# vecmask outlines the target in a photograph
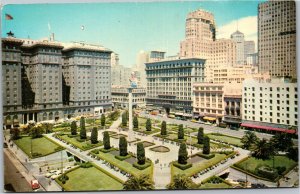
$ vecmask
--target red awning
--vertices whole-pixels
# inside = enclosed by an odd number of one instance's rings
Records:
[[[295,134],[296,132],[295,130],[291,130],[279,128],[270,127],[266,126],[257,125],[242,123],[241,126],[246,127],[258,129],[261,129],[271,131],[276,131],[283,132],[291,134]]]

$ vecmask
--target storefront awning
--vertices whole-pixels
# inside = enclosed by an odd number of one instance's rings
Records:
[[[192,114],[185,114],[187,113],[183,114],[183,116],[188,117],[192,117]]]
[[[275,131],[287,133],[291,134],[295,134],[296,132],[295,130],[291,130],[279,128],[277,128],[266,126],[256,125],[252,124],[242,123],[241,126],[246,127],[252,128],[255,129],[260,129],[270,131]]]
[[[183,113],[177,112],[176,111],[175,115],[183,116]]]
[[[205,117],[203,118],[204,120],[215,121],[216,119],[217,118],[210,117]]]

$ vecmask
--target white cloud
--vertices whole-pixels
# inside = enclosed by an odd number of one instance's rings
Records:
[[[258,32],[257,24],[257,16],[249,16],[247,17],[241,18],[237,20],[232,21],[222,26],[218,27],[217,28],[217,37],[218,39],[222,38],[226,38],[226,39],[230,38],[230,35],[237,30],[237,22],[238,24],[238,30],[243,33],[244,33],[245,37],[245,40],[251,40],[255,41],[255,45],[257,49],[257,30]]]

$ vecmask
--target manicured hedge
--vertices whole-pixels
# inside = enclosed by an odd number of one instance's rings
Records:
[[[125,156],[120,156],[118,155],[114,157],[117,159],[123,161],[123,160],[133,157],[129,154]]]
[[[198,156],[208,160],[216,156],[214,155],[216,154],[207,154],[209,155],[201,153],[197,153]]]
[[[104,153],[108,153],[115,150],[115,148],[106,149],[102,148],[101,148],[98,150]]]
[[[134,164],[133,162],[133,167],[134,167],[140,170],[143,170],[151,166],[151,162],[146,162],[145,164],[141,165],[139,165],[136,161]]]
[[[192,167],[192,163],[184,164],[180,164],[176,161],[172,163],[174,164],[173,165],[178,168],[182,170],[185,170]]]

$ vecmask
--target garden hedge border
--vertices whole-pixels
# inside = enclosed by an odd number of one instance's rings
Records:
[[[144,165],[141,165],[136,162],[131,165],[139,170],[143,170],[151,166],[151,162],[147,161],[146,161]]]
[[[191,163],[183,164],[179,164],[176,160],[174,163],[173,161],[173,165],[178,168],[182,170],[185,170],[190,168],[194,165]]]

